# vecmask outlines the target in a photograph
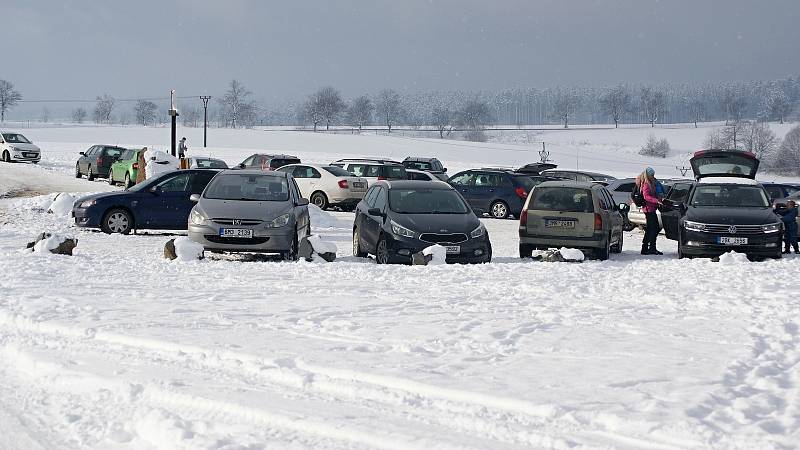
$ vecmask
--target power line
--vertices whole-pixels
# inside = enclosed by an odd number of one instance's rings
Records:
[[[32,100],[20,100],[19,103],[94,103],[98,101],[97,99],[93,99],[89,100],[85,99],[34,99]],[[169,101],[171,97],[151,97],[147,98],[136,98],[114,99],[115,102],[126,102],[149,101],[155,101],[164,100]],[[177,99],[198,99],[202,96],[178,96]]]

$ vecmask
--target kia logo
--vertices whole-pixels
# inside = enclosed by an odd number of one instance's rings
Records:
[[[737,232],[737,227],[735,226],[730,226],[728,229],[729,233],[732,234],[736,234]]]
[[[240,225],[242,224],[242,220],[240,219],[233,219],[233,225]]]

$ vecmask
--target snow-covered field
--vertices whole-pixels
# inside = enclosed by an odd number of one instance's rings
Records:
[[[196,262],[170,262],[161,256],[168,233],[121,236],[71,228],[69,217],[45,213],[54,194],[0,199],[0,410],[0,448],[166,448],[646,448],[796,448],[800,439],[800,304],[792,286],[800,274],[800,257],[754,264],[730,254],[717,263],[706,260],[677,261],[674,242],[660,241],[665,257],[638,256],[639,232],[627,233],[624,252],[607,262],[541,263],[517,259],[516,221],[485,220],[494,248],[494,262],[478,266],[387,267],[350,257],[352,214],[334,213],[312,231],[338,246],[337,262],[287,263],[244,257],[216,257]],[[540,144],[512,144],[510,134],[486,144],[376,136],[355,136],[245,130],[212,130],[213,154],[234,164],[255,151],[286,151],[314,163],[353,155],[437,156],[454,170],[483,165],[516,165],[537,160]],[[0,165],[0,192],[82,192],[109,189],[103,181],[91,183],[69,177],[78,151],[96,143],[163,146],[168,138],[167,129],[101,128],[23,130],[45,150],[41,166]],[[656,129],[657,134],[670,132],[674,154],[667,162],[644,159],[634,153],[650,130],[555,131],[542,134],[559,165],[570,166],[579,146],[580,168],[631,176],[645,165],[680,163],[683,155],[700,147],[704,131]],[[80,241],[73,257],[24,252],[24,245],[42,230],[72,234]],[[190,145],[202,142],[197,130],[187,130]]]

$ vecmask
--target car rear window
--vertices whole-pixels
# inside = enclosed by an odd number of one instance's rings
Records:
[[[404,161],[403,164],[405,168],[426,171],[433,170],[432,166],[429,162],[409,161]]]
[[[587,189],[579,188],[555,187],[539,187],[533,190],[533,195],[530,204],[529,209],[540,210],[570,212],[580,212],[589,213],[594,212],[591,191]]]
[[[122,160],[129,160],[133,159],[135,150],[132,150],[128,149],[123,152],[119,159]]]
[[[276,169],[283,166],[291,164],[300,164],[301,160],[296,158],[292,159],[281,159],[275,158],[277,159],[272,159],[269,163],[269,168]]]
[[[339,177],[349,177],[354,175],[340,167],[334,166],[325,166],[321,168],[333,175]]]
[[[108,147],[105,150],[105,155],[112,158],[116,159],[120,159],[121,155],[126,151],[124,149]]]
[[[228,167],[224,161],[220,160],[208,158],[204,159],[199,158],[195,160],[197,168],[206,168],[223,169],[227,169]]]
[[[385,177],[391,179],[406,179],[407,175],[404,167],[399,165],[391,165],[387,166],[384,166]]]

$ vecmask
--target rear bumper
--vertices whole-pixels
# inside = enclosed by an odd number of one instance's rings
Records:
[[[366,191],[360,192],[352,192],[343,190],[340,192],[334,193],[329,200],[330,204],[335,205],[354,205],[361,201],[365,195]]]
[[[595,232],[591,237],[566,237],[538,236],[520,232],[520,244],[529,245],[533,247],[537,247],[558,248],[563,247],[581,249],[599,249],[605,246],[606,232]]]

